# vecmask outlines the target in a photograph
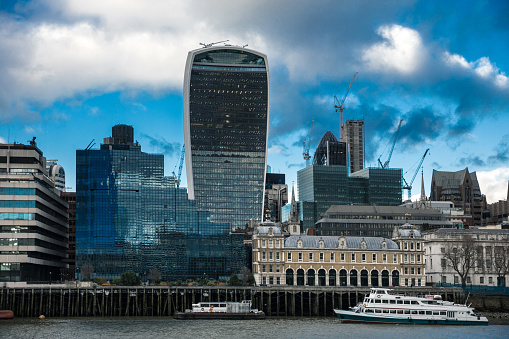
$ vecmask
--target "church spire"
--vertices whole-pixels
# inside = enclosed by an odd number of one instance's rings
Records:
[[[289,221],[292,222],[300,222],[299,214],[298,212],[296,203],[295,198],[295,187],[293,182],[292,184],[292,193],[291,208]]]

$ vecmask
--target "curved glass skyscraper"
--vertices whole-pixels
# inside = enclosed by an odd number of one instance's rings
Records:
[[[232,228],[243,228],[250,220],[254,222],[261,221],[263,210],[263,194],[265,178],[268,130],[269,106],[269,75],[266,55],[240,47],[228,46],[202,48],[189,52],[186,65],[184,81],[184,128],[186,163],[189,199],[195,200],[200,210],[210,211],[210,222],[230,223]]]

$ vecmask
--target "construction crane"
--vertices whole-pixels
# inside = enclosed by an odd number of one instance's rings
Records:
[[[401,125],[401,124],[403,120],[400,120],[398,127],[395,133],[394,140],[392,141],[392,145],[389,153],[388,158],[382,165],[382,163],[380,159],[383,153],[379,156],[378,161],[381,168],[383,169],[387,168],[390,162],[393,152],[398,136]],[[389,143],[388,147],[390,145]]]
[[[345,108],[344,105],[346,99],[350,89],[356,76],[358,73],[357,71],[353,76],[345,95],[344,96],[342,100],[340,102],[336,95],[334,95],[335,103],[334,108],[337,113],[339,108],[340,116],[340,139],[342,142],[343,134],[343,112]]]
[[[173,172],[172,172],[175,179],[175,182],[176,188],[179,188],[181,179],[180,181],[183,165],[183,163],[185,155],[185,145],[183,145],[179,161],[178,176],[175,175],[175,170],[177,166],[176,164]]]
[[[303,157],[306,162],[306,167],[310,166],[309,165],[309,161],[310,157],[309,153],[310,145],[314,123],[314,117],[312,120],[312,123],[308,134],[306,138],[303,143]]]
[[[412,177],[409,183],[403,178],[404,184],[403,189],[407,189],[407,196],[410,201],[411,197],[411,193],[412,185],[421,166],[425,158],[429,151],[429,148],[428,148],[420,160],[418,165],[413,176]]]

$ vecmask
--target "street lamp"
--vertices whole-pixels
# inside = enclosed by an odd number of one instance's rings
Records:
[[[51,286],[52,280],[52,272],[51,271],[49,272],[50,278],[50,282],[49,282]]]

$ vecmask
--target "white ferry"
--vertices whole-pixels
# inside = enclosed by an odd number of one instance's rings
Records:
[[[188,309],[184,312],[176,312],[174,318],[177,319],[261,319],[265,318],[265,312],[250,308],[252,305],[251,300],[244,300],[240,302],[201,302],[196,304],[192,304],[192,309]]]
[[[364,297],[364,301],[349,310],[343,310],[335,309],[334,311],[341,321],[347,323],[394,323],[437,324],[460,325],[488,325],[488,318],[475,314],[473,308],[463,304],[455,304],[452,302],[442,300],[441,295],[412,296],[396,295],[390,294],[391,289],[376,288],[372,288],[368,297]]]

